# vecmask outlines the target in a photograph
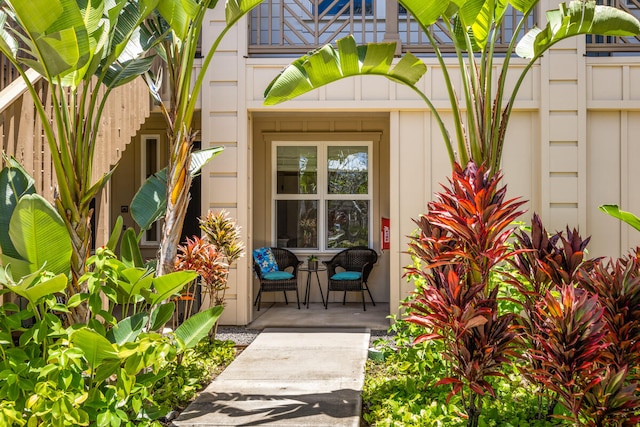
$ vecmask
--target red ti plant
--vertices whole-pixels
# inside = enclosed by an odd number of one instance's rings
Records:
[[[585,260],[585,250],[590,238],[582,239],[576,230],[566,230],[566,237],[561,231],[549,236],[538,214],[533,215],[530,235],[524,232],[516,233],[514,248],[518,253],[509,261],[514,268],[514,272],[508,282],[520,292],[523,311],[515,320],[522,332],[524,347],[523,357],[529,362],[521,370],[522,376],[535,383],[536,379],[532,372],[542,369],[541,362],[532,357],[533,354],[542,350],[542,346],[538,339],[535,317],[538,303],[545,298],[549,291],[557,291],[565,285],[576,284],[578,272],[591,270],[598,260]],[[557,402],[557,398],[551,390],[543,386],[541,388],[548,397],[547,408],[543,410],[541,394],[539,404],[539,418],[545,417],[552,413]]]
[[[607,332],[605,339],[610,345],[608,350],[612,358],[611,362],[620,370],[628,368],[629,374],[627,379],[634,381],[640,380],[640,272],[639,248],[634,253],[622,259],[598,265],[589,272],[581,272],[579,283],[581,287],[598,296],[599,303],[604,307],[603,318],[607,327]]]
[[[545,297],[536,304],[531,319],[535,329],[528,332],[533,340],[539,344],[539,348],[528,349],[531,357],[538,362],[538,367],[533,370],[533,376],[548,389],[556,393],[560,402],[573,416],[569,419],[577,425],[584,425],[585,409],[588,405],[584,397],[589,394],[593,397],[597,395],[595,387],[602,381],[608,346],[603,339],[606,333],[605,324],[602,318],[603,309],[598,304],[597,297],[570,284],[564,284],[560,290],[560,297],[556,298],[551,291],[547,291]]]
[[[638,404],[639,398],[636,393],[636,384],[629,384],[624,379],[629,375],[626,367],[616,371],[607,366],[604,371],[602,380],[584,392],[582,407],[583,418],[585,426],[594,427],[637,427],[640,422],[640,416],[638,412]]]
[[[545,295],[547,290],[558,288],[564,284],[576,283],[576,276],[579,270],[590,270],[600,259],[585,260],[585,250],[591,238],[582,239],[577,230],[566,230],[566,237],[561,231],[549,236],[539,216],[535,213],[532,220],[531,232],[530,236],[523,232],[516,234],[516,241],[514,247],[518,253],[510,261],[521,278],[524,278],[529,287],[525,286],[518,278],[510,283],[518,287],[526,296],[532,296],[535,301]]]
[[[512,326],[513,313],[499,314],[497,301],[498,285],[490,280],[493,268],[514,254],[507,241],[512,232],[511,224],[522,212],[518,209],[524,202],[505,199],[506,187],[498,187],[501,176],[499,172],[491,176],[483,166],[477,167],[471,163],[463,170],[456,164],[449,184],[428,206],[428,211],[417,222],[421,232],[410,241],[410,251],[422,264],[407,269],[407,275],[424,278],[424,283],[407,302],[408,321],[423,326],[426,331],[414,341],[437,340],[445,341],[443,356],[451,365],[451,376],[438,381],[437,385],[452,384],[452,390],[449,397],[460,393],[468,418],[467,426],[477,427],[482,406],[482,397],[487,394],[496,396],[488,379],[493,376],[502,376],[502,365],[508,362],[508,356],[515,356],[517,334]]]
[[[520,252],[510,261],[516,270],[510,281],[521,293],[522,313],[516,320],[521,329],[524,346],[523,356],[529,363],[521,371],[524,377],[541,384],[541,388],[549,397],[546,415],[551,414],[558,401],[569,408],[574,416],[573,422],[596,426],[617,425],[635,425],[633,412],[637,410],[638,400],[627,383],[627,372],[636,372],[640,347],[637,342],[640,329],[640,308],[629,309],[640,305],[640,286],[638,282],[638,261],[632,257],[608,266],[601,265],[600,259],[585,260],[585,250],[590,238],[582,239],[576,230],[548,235],[539,217],[534,214],[530,236],[519,232],[513,246]],[[552,296],[554,292],[563,294],[559,302]],[[589,291],[574,290],[576,285]],[[613,367],[603,368],[613,360]],[[587,363],[583,357],[593,357]]]

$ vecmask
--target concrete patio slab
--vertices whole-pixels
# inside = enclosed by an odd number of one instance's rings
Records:
[[[320,303],[311,303],[308,308],[302,305],[300,311],[290,301],[289,305],[278,303],[263,307],[260,312],[254,311],[255,319],[247,327],[260,330],[265,328],[280,327],[298,327],[302,328],[311,327],[335,327],[368,328],[372,330],[388,330],[391,321],[387,318],[390,312],[388,303],[378,303],[374,306],[368,302],[366,311],[363,310],[361,303],[349,303],[345,304],[330,302],[327,309]]]

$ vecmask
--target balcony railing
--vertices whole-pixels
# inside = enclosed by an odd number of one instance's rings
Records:
[[[433,50],[426,35],[411,16],[394,0],[266,0],[251,13],[249,25],[249,54],[253,56],[277,56],[300,55],[352,33],[359,44],[368,42],[397,41],[401,46],[401,51],[428,54]],[[587,51],[592,52],[640,52],[640,37],[589,37],[587,39]],[[516,26],[521,17],[520,13],[510,8],[501,32],[498,36],[497,52],[504,52]],[[442,24],[435,24],[430,30],[433,37],[439,44],[442,51],[453,51],[453,45]],[[640,17],[640,0],[599,0],[598,3],[615,6]],[[534,12],[525,24],[522,33],[533,27],[538,14]]]

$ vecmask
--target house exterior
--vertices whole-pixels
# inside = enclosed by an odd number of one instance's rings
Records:
[[[224,152],[205,167],[195,189],[185,235],[198,234],[197,217],[211,210],[226,209],[239,223],[248,253],[233,266],[222,324],[246,325],[256,317],[253,301],[259,287],[252,270],[251,250],[263,246],[284,246],[294,251],[301,260],[314,253],[323,261],[345,245],[365,243],[381,255],[368,283],[375,301],[389,303],[390,314],[397,314],[400,303],[414,288],[403,276],[403,268],[412,262],[406,251],[409,237],[416,227],[412,220],[422,214],[451,171],[440,132],[424,102],[411,91],[380,77],[357,77],[346,79],[272,108],[263,105],[263,93],[269,82],[289,63],[303,53],[352,32],[358,41],[398,40],[398,53],[409,50],[421,56],[429,69],[419,84],[447,120],[450,107],[437,61],[428,54],[426,42],[394,0],[347,0],[323,1],[266,0],[256,11],[237,25],[224,40],[208,70],[199,103],[200,146],[224,146]],[[640,64],[640,41],[577,37],[554,46],[529,72],[514,107],[503,159],[504,182],[511,196],[527,200],[524,223],[537,211],[549,231],[577,228],[583,236],[592,236],[588,255],[618,257],[640,243],[640,233],[599,212],[598,205],[617,204],[629,211],[640,213],[640,194],[633,185],[640,180],[640,168],[632,166],[640,156]],[[167,140],[161,116],[151,108],[124,148],[114,143],[105,164],[120,163],[105,194],[99,222],[106,232],[120,214],[128,226],[134,225],[127,212],[132,196],[145,178],[166,163]],[[224,25],[223,8],[212,9],[203,29],[202,49],[206,51]],[[159,230],[151,230],[142,241],[146,256],[155,256]],[[389,219],[389,249],[382,250],[382,218]],[[542,0],[535,21],[544,22],[543,11],[557,7],[557,2]],[[636,1],[619,0],[614,5],[638,13]],[[266,294],[262,301],[279,300],[282,295]],[[510,67],[522,68],[525,62],[513,59]],[[130,100],[123,99],[122,108],[131,112]],[[98,245],[109,234],[97,233]],[[312,293],[312,301],[320,301],[320,294]],[[447,64],[455,69],[455,57]]]

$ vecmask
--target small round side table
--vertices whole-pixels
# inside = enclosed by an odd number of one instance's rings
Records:
[[[303,266],[299,268],[301,272],[302,271],[308,272],[307,273],[306,289],[305,292],[304,303],[309,309],[309,303],[312,273],[316,273],[315,274],[320,292],[323,305],[325,304],[324,296],[323,293],[318,273],[320,271],[326,271],[327,269],[325,265],[320,264],[314,269],[310,269],[308,265]]]

